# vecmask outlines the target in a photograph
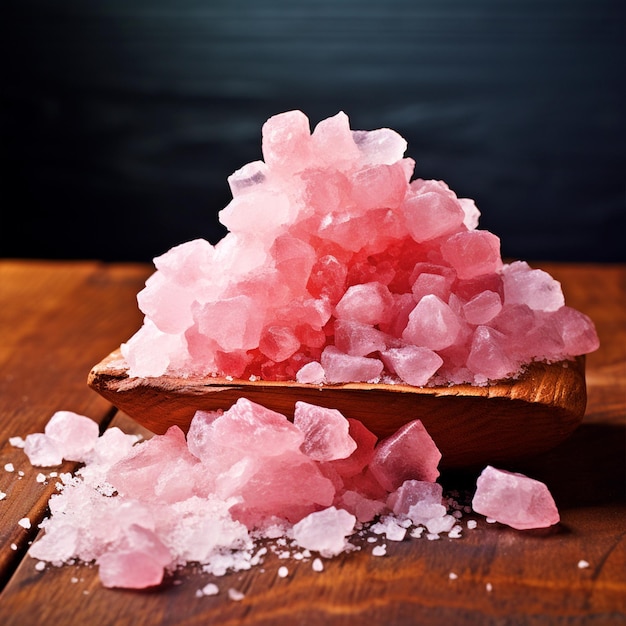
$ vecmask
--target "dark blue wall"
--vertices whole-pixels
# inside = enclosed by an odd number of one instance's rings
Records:
[[[482,212],[481,226],[501,236],[504,255],[532,260],[626,261],[625,150],[625,7],[623,0],[169,0],[22,0],[3,4],[0,32],[3,68],[1,102],[0,256],[149,260],[177,243],[202,236],[216,242],[223,234],[215,215],[230,200],[226,177],[248,161],[260,158],[260,129],[268,116],[293,108],[302,109],[314,123],[343,109],[350,116],[353,128],[393,127],[406,137],[420,177],[445,179],[459,195],[474,198]]]

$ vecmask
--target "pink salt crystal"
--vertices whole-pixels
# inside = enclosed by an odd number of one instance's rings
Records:
[[[531,269],[526,262],[518,261],[503,267],[504,289],[504,304],[525,304],[534,310],[547,311],[556,311],[564,305],[564,298],[560,283],[543,270]]]
[[[335,115],[319,122],[315,127],[312,134],[312,140],[315,151],[318,156],[324,163],[324,165],[332,165],[338,162],[343,163],[350,164],[359,158],[359,150],[354,140],[349,124],[349,118],[343,111]]]
[[[338,459],[345,459],[353,453],[357,446],[356,442],[349,436],[349,424],[346,418],[336,409],[322,407],[297,400],[295,404],[294,417],[294,423],[304,434],[304,440],[300,447],[301,451],[314,460],[322,462]]]
[[[84,462],[93,450],[99,435],[99,427],[97,423],[88,417],[69,411],[57,411],[50,419],[44,428],[44,433],[57,444],[65,459],[75,461]]]
[[[560,518],[556,505],[546,485],[541,482],[518,473],[497,469],[491,466],[487,466],[478,477],[477,488],[472,501],[472,507],[476,512],[520,530],[527,529],[548,527],[559,522]]]
[[[164,568],[148,554],[140,551],[131,549],[126,551],[104,553],[97,561],[100,581],[105,588],[119,588],[140,589],[160,585],[163,579]]]
[[[566,355],[577,355],[586,354],[594,351],[599,348],[599,339],[593,323],[587,315],[568,306],[564,306],[557,310],[554,316],[556,325],[560,328],[564,346],[563,350]]]
[[[425,272],[418,275],[411,288],[413,296],[416,302],[426,295],[435,295],[445,302],[450,296],[451,284],[449,280],[444,276],[437,274],[432,274]]]
[[[352,178],[352,199],[360,212],[383,207],[390,208],[398,207],[403,199],[408,187],[402,166],[398,164],[392,165],[377,165],[366,167],[356,172]]]
[[[290,111],[270,117],[264,124],[262,130],[262,150],[265,163],[272,169],[287,171],[297,171],[304,168],[310,160],[312,151],[311,133],[308,118],[300,111]]]
[[[46,467],[57,466],[61,464],[63,460],[63,453],[59,448],[58,443],[43,433],[33,433],[26,436],[25,440],[24,451],[33,466]]]
[[[232,350],[256,348],[259,344],[261,332],[261,318],[255,314],[257,308],[252,298],[242,295],[217,301],[209,302],[199,306],[195,314],[200,332],[212,338],[221,350],[227,351]]]
[[[411,345],[398,348],[392,348],[381,353],[382,360],[390,371],[395,372],[405,383],[415,386],[421,386],[425,385],[437,371],[443,363],[443,359],[435,352],[427,348]]]
[[[438,465],[442,455],[420,420],[414,420],[404,425],[395,433],[378,444],[373,458],[369,465],[369,469],[381,485],[390,492],[396,490],[405,480],[419,480],[433,482],[439,477]]]
[[[439,483],[427,481],[415,480],[406,480],[394,491],[390,493],[387,499],[387,506],[392,510],[394,514],[400,517],[408,517],[410,508],[418,503],[433,505],[441,505],[443,498],[443,488]]]
[[[361,382],[369,382],[378,380],[383,370],[383,364],[379,359],[357,356],[353,356],[347,355],[339,351],[336,347],[331,345],[326,347],[322,353],[321,358],[321,364],[325,372],[327,383],[334,383]]]
[[[385,509],[385,504],[379,500],[367,498],[357,491],[347,490],[342,492],[340,496],[335,502],[337,508],[343,509],[354,515],[359,523],[364,523],[369,522],[382,513]]]
[[[339,319],[355,321],[368,325],[374,325],[386,320],[388,309],[392,303],[392,298],[388,288],[383,284],[375,282],[358,285],[354,285],[348,288],[335,308],[335,314]]]
[[[323,510],[311,513],[293,526],[293,537],[297,544],[303,548],[318,552],[325,557],[334,557],[348,548],[346,537],[353,533],[356,520],[354,516],[344,510],[333,507],[329,507]]]
[[[395,131],[387,128],[382,128],[377,130],[367,131],[362,131],[356,130],[352,132],[353,137],[360,153],[361,160],[366,163],[373,163],[390,165],[401,159],[407,148],[407,141]]]
[[[319,257],[313,267],[310,274],[307,289],[314,298],[326,297],[333,303],[337,303],[345,291],[345,285],[347,274],[347,269],[346,265],[342,263],[333,255],[327,254]]]
[[[352,477],[362,472],[372,459],[378,438],[361,421],[351,418],[347,419],[349,427],[348,432],[351,439],[355,442],[356,446],[353,452],[346,458],[332,460],[330,464],[339,474],[343,478]]]
[[[517,371],[519,364],[508,357],[506,350],[506,337],[499,332],[487,326],[478,326],[475,331],[472,340],[470,352],[467,359],[467,366],[475,373],[478,383],[484,383],[488,379],[494,380],[503,379],[512,375]]]
[[[190,452],[203,462],[206,467],[212,467],[217,471],[225,468],[245,455],[251,455],[255,457],[278,456],[286,452],[298,450],[304,439],[304,434],[283,415],[245,398],[239,398],[235,404],[222,414],[205,412],[197,412],[192,420],[187,437]]]
[[[385,350],[386,346],[385,334],[373,326],[356,321],[337,319],[334,325],[334,344],[341,352],[353,356],[367,356],[375,352],[379,352]]]
[[[502,309],[502,302],[500,297],[497,293],[487,290],[476,295],[463,306],[463,314],[465,318],[469,323],[477,325],[481,324],[485,324],[499,314]]]
[[[255,469],[243,484],[237,480],[233,481],[231,490],[222,484],[222,496],[238,496],[242,499],[230,508],[233,518],[251,528],[263,528],[268,522],[279,518],[295,523],[312,512],[331,505],[335,496],[335,488],[330,480],[323,475],[315,462],[300,452],[286,452],[279,456],[264,457],[262,463],[257,462]]]
[[[323,383],[325,379],[325,372],[322,366],[319,362],[313,361],[304,365],[297,371],[296,378],[296,382],[307,384],[314,384],[318,385]]]
[[[433,350],[441,350],[454,344],[461,329],[460,319],[446,303],[434,295],[427,295],[420,300],[410,314],[408,323],[402,334],[404,340],[418,346],[429,348]]]
[[[422,191],[422,185],[411,184],[411,192],[407,196],[402,207],[408,230],[414,240],[420,243],[434,239],[455,231],[462,225],[465,215],[459,202],[445,191],[429,185],[426,189]]]
[[[233,197],[247,193],[254,190],[256,186],[262,184],[268,177],[270,170],[266,164],[262,161],[258,160],[247,164],[237,170],[227,178],[228,183]]]
[[[171,426],[164,435],[155,436],[132,449],[128,455],[110,467],[106,477],[108,482],[121,494],[130,494],[148,500],[160,499],[165,502],[174,502],[191,496],[193,492],[193,483],[188,479],[197,460],[188,450],[184,434],[178,426]]]
[[[480,212],[475,203],[474,200],[467,198],[458,198],[459,202],[464,212],[464,224],[468,230],[473,230],[477,228],[479,223]]]
[[[259,350],[268,358],[276,362],[280,362],[284,361],[293,355],[300,347],[300,342],[291,328],[283,326],[273,325],[265,328],[259,342]]]
[[[500,241],[497,236],[487,231],[474,230],[454,234],[441,245],[441,250],[443,257],[455,270],[459,278],[464,280],[491,273],[500,271],[503,265],[500,253]]]

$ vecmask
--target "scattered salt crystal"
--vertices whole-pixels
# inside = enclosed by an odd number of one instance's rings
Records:
[[[13,463],[6,463],[4,466],[5,471],[10,473],[15,471],[15,467],[14,467]]]
[[[0,491],[0,501],[5,499],[7,496],[8,495],[4,492]]]
[[[440,539],[440,535],[435,533],[430,533],[429,531],[426,536],[428,540],[438,540]]]
[[[449,574],[449,578],[450,580],[454,580],[458,579],[458,575],[454,572],[450,572]]]
[[[18,525],[25,529],[30,529],[31,527],[31,522],[29,518],[27,517],[23,517],[25,518],[21,518],[18,522]]]
[[[218,586],[214,583],[209,583],[197,592],[202,596],[213,596],[218,594],[219,590]]]
[[[372,555],[375,556],[385,556],[387,553],[386,549],[386,545],[382,544],[383,545],[378,545],[373,548],[372,551]]]
[[[582,560],[579,560],[577,565],[579,569],[584,569],[589,567],[590,565],[590,563],[588,561],[584,560],[580,559]]]
[[[487,592],[491,592],[493,589],[493,585],[489,582],[487,582],[485,587]]]
[[[11,550],[15,551],[19,548],[18,547],[15,543],[11,543],[10,546]]]
[[[477,526],[477,521],[472,519],[471,519],[467,521],[466,525],[468,529],[475,529]]]
[[[347,547],[346,537],[354,531],[356,518],[345,510],[330,507],[321,511],[312,513],[294,525],[293,534],[295,541],[302,547],[318,552],[323,556],[335,556],[344,551]]]
[[[229,588],[228,591],[228,597],[233,601],[240,601],[244,599],[246,595],[242,592],[238,590],[233,588]]]
[[[18,448],[24,448],[25,442],[25,440],[21,437],[19,436],[9,437],[9,442],[11,446]]]
[[[527,477],[521,474],[496,469],[488,465],[482,472],[477,481],[477,488],[472,501],[472,505],[475,511],[507,525],[520,529],[544,528],[556,524],[559,520],[559,514],[554,501],[547,487],[544,483]]]
[[[38,473],[36,477],[36,482],[40,483],[44,483],[46,481],[46,477],[45,474],[41,473]]]
[[[80,580],[76,577],[71,577],[70,580],[71,583],[74,584],[78,583],[79,581]]]
[[[319,558],[315,558],[312,562],[312,567],[313,571],[320,572],[324,571],[324,566],[322,560]]]
[[[497,521],[497,519],[492,517],[486,517],[486,519],[485,521],[490,524],[495,524]]]
[[[46,566],[46,562],[42,561],[38,561],[35,565],[35,569],[38,571],[44,571]]]
[[[418,526],[413,529],[410,534],[412,538],[421,538],[422,535],[425,529],[424,527],[420,526]]]
[[[281,566],[280,568],[279,566],[277,573],[280,578],[285,578],[289,575],[289,571],[287,567],[285,566]]]

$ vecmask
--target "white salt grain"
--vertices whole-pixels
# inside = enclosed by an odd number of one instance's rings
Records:
[[[375,556],[382,556],[386,555],[386,546],[384,543],[383,545],[379,545],[375,546],[372,550],[372,555]]]
[[[589,563],[588,561],[584,560],[579,560],[578,564],[577,565],[579,569],[581,569],[588,568],[590,564]]]
[[[38,561],[35,566],[35,569],[38,571],[42,571],[44,570],[46,566],[46,562],[44,561]]]
[[[472,519],[473,520],[468,520],[466,525],[468,529],[475,529],[477,526],[477,521]]]
[[[493,518],[487,517],[486,520],[487,523],[492,524],[497,522],[497,520]]]
[[[280,566],[277,573],[280,578],[285,578],[288,576],[289,572],[288,568],[285,566]]]
[[[209,583],[202,588],[202,589],[198,591],[196,595],[205,596],[213,596],[218,594],[219,590],[218,586],[214,583]]]
[[[240,591],[233,588],[229,588],[228,593],[229,598],[234,601],[242,601],[245,596],[245,594]]]
[[[16,448],[24,449],[25,441],[22,437],[17,436],[13,437],[10,437],[9,440],[10,445]]]
[[[5,499],[7,495],[5,492],[0,491],[0,501]]]
[[[36,477],[36,482],[40,483],[44,483],[46,481],[46,477],[43,473],[39,473]]]
[[[18,521],[18,525],[19,525],[25,529],[30,529],[31,527],[31,522],[29,518],[28,517],[24,517]]]
[[[312,563],[312,567],[313,571],[318,572],[322,572],[324,568],[323,561],[319,558],[315,558]]]
[[[14,472],[15,470],[13,463],[6,463],[4,466],[5,471],[10,472]]]
[[[486,590],[487,592],[491,592],[493,589],[493,587],[491,583],[489,582],[487,583],[486,584]]]
[[[72,577],[70,580],[70,582],[74,584],[78,583],[78,580],[80,580],[76,577]]]
[[[18,548],[16,544],[15,543],[11,543],[10,546],[11,550],[16,551]]]
[[[459,577],[458,576],[455,572],[450,572],[449,575],[449,579],[451,580],[455,580]]]
[[[426,534],[427,539],[432,541],[434,540],[438,540],[440,539],[440,535],[435,533],[427,533],[427,536]]]

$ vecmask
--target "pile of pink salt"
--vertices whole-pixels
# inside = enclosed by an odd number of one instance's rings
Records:
[[[61,473],[58,493],[49,500],[50,515],[40,525],[46,532],[30,549],[30,557],[59,566],[71,562],[95,562],[104,587],[144,588],[161,584],[165,574],[192,562],[216,577],[260,564],[268,548],[259,544],[271,539],[289,546],[300,558],[313,552],[327,559],[355,548],[356,535],[383,536],[392,542],[420,536],[425,529],[428,539],[460,537],[461,505],[444,496],[437,468],[441,455],[419,420],[410,423],[380,442],[361,422],[343,417],[338,411],[298,402],[294,420],[242,398],[225,412],[196,412],[187,437],[174,425],[163,435],[139,442],[138,438],[111,427],[101,437],[91,419],[66,411],[55,413],[44,433],[29,434],[22,444],[33,465],[50,464],[51,456],[40,452],[53,444],[62,458],[84,462],[74,475]],[[535,506],[518,513],[526,528],[547,525]],[[494,513],[486,497],[483,509],[507,522],[507,515]],[[385,554],[385,545],[376,545],[371,554]],[[312,565],[321,571],[318,557]],[[513,498],[510,483],[506,497]]]
[[[215,247],[201,238],[176,246],[155,260],[156,270],[137,297],[145,324],[121,347],[132,377],[197,374],[298,381],[311,384],[369,381],[402,382],[417,386],[456,383],[481,384],[519,374],[525,365],[535,360],[553,362],[588,353],[599,347],[595,328],[588,317],[566,305],[560,284],[548,274],[521,261],[503,264],[498,236],[478,228],[479,212],[471,199],[459,198],[443,181],[412,179],[415,162],[404,156],[408,143],[394,130],[353,131],[344,112],[320,122],[311,133],[308,118],[298,110],[271,117],[262,128],[263,161],[250,162],[228,178],[233,198],[218,216],[229,232]]]

